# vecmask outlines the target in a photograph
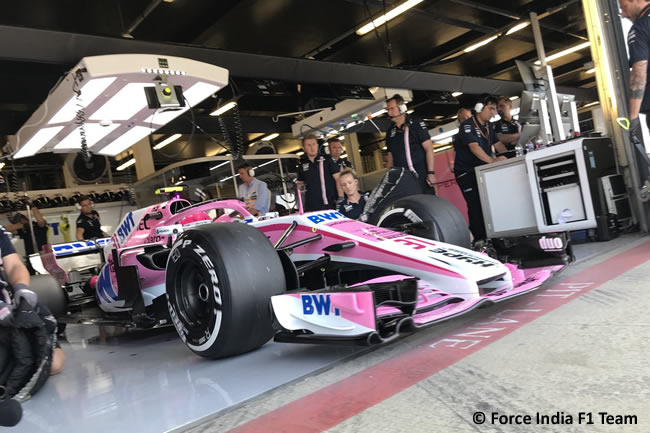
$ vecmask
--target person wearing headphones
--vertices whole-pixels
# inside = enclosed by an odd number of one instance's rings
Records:
[[[386,142],[388,153],[386,164],[386,168],[397,167],[403,167],[410,171],[419,181],[422,187],[421,193],[430,193],[435,194],[434,186],[436,181],[434,167],[434,158],[433,145],[427,128],[424,122],[417,117],[407,114],[407,107],[401,95],[397,94],[387,100],[386,105],[387,114],[393,121],[386,134]]]
[[[339,181],[340,184],[345,196],[337,202],[336,210],[347,217],[353,219],[358,219],[363,211],[369,195],[368,193],[361,193],[359,190],[359,178],[356,172],[352,168],[347,168],[340,172]]]
[[[270,199],[269,189],[266,183],[256,178],[254,170],[249,163],[244,163],[238,167],[239,178],[243,181],[238,190],[238,197],[245,202],[247,210],[252,214],[256,216],[263,216],[269,211]]]
[[[334,209],[337,201],[337,197],[342,197],[343,193],[338,182],[340,168],[329,155],[319,155],[319,146],[316,136],[312,135],[306,135],[302,141],[304,154],[299,161],[298,170],[298,188],[306,188],[305,200],[304,207],[305,211],[312,211],[330,209]]]
[[[494,127],[495,127],[496,135],[500,142],[504,144],[510,153],[515,150],[515,147],[519,140],[522,126],[517,120],[513,119],[511,112],[512,108],[512,102],[508,97],[502,96],[497,99],[497,109],[500,119],[496,121]]]
[[[340,139],[335,137],[328,140],[329,149],[330,155],[336,164],[339,165],[340,170],[342,171],[348,168],[352,168],[352,164],[346,159],[342,159],[341,156],[343,152],[343,145]]]
[[[485,226],[474,168],[481,165],[496,162],[507,158],[503,156],[492,157],[492,146],[500,153],[504,153],[506,149],[504,144],[500,142],[494,129],[494,125],[489,121],[496,113],[497,101],[495,97],[490,95],[482,95],[474,107],[474,115],[460,124],[456,142],[456,153],[454,165],[454,173],[459,187],[467,204],[470,229],[476,241],[486,239],[486,233]]]
[[[99,215],[93,208],[93,204],[88,196],[82,195],[84,196],[79,197],[78,201],[81,211],[79,216],[76,221],[76,236],[77,240],[88,240],[96,238],[100,238],[109,237],[109,235],[102,231]]]

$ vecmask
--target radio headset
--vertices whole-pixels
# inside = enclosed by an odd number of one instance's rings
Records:
[[[486,94],[480,96],[474,107],[474,110],[477,114],[482,112],[488,100],[492,98],[492,95]]]

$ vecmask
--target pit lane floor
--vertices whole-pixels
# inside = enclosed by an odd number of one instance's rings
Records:
[[[548,300],[565,304],[531,305],[538,292],[433,327],[396,343],[374,350],[270,343],[255,352],[227,360],[205,361],[191,354],[178,339],[173,329],[111,337],[112,329],[72,326],[67,332],[65,372],[50,379],[44,390],[24,406],[25,416],[14,432],[163,432],[167,431],[218,432],[301,432],[415,432],[630,431],[650,431],[648,409],[650,377],[646,367],[647,340],[650,268],[650,238],[628,235],[606,243],[577,245],[575,250],[579,260],[551,282]],[[475,424],[471,416],[478,411],[516,415],[564,413],[565,425],[511,425]],[[599,412],[637,416],[637,425],[619,426],[601,425]],[[578,412],[591,412],[595,425],[577,425]],[[596,281],[596,270],[621,271],[609,280]],[[572,415],[573,424],[567,425],[567,415]]]

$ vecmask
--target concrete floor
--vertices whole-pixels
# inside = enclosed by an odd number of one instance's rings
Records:
[[[392,344],[372,350],[273,343],[244,356],[214,362],[201,360],[185,349],[172,330],[116,337],[99,336],[95,327],[74,327],[68,331],[67,366],[63,374],[52,378],[41,393],[25,405],[25,417],[15,432],[108,432],[121,431],[260,432],[278,433],[337,432],[577,432],[650,431],[649,398],[650,381],[646,361],[649,299],[644,295],[650,285],[650,238],[629,235],[606,243],[577,245],[575,252],[579,260],[538,292],[440,324]],[[509,415],[552,415],[560,412],[566,425],[494,425],[489,418],[492,412]],[[602,425],[598,411],[614,414],[636,415],[638,424],[629,426]],[[487,423],[477,426],[471,418],[478,410],[488,415]],[[591,413],[594,425],[578,424],[578,412]]]

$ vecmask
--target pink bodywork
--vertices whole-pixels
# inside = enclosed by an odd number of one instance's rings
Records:
[[[112,251],[115,247],[122,266],[137,265],[145,304],[149,305],[156,297],[165,293],[165,274],[164,270],[159,271],[146,268],[137,261],[136,256],[141,253],[146,245],[168,245],[170,235],[158,235],[155,229],[166,226],[182,226],[185,221],[195,219],[200,219],[193,224],[202,223],[204,218],[190,218],[194,216],[201,216],[212,210],[223,209],[229,209],[228,213],[237,212],[244,218],[253,217],[240,200],[232,200],[212,201],[193,206],[187,201],[180,199],[175,199],[131,212],[124,217],[111,238],[111,242],[104,249],[106,264],[100,273],[97,283],[97,299],[100,307],[106,311],[122,311],[121,302],[117,298],[119,290],[114,271]],[[227,215],[223,215],[216,219],[217,222],[228,222],[234,220]],[[160,212],[160,219],[149,218],[145,220],[145,216]],[[182,206],[187,206],[176,213],[172,213],[172,209]]]

